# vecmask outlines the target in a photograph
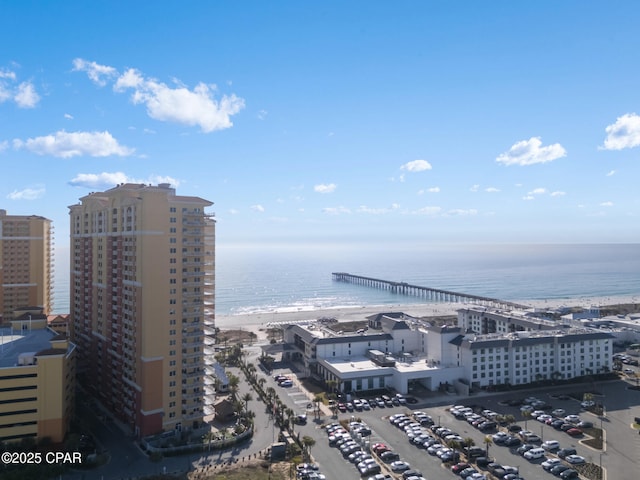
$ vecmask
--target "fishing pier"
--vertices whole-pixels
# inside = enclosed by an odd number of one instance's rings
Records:
[[[424,298],[428,302],[459,303],[471,303],[495,308],[516,309],[525,309],[530,307],[524,305],[493,298],[427,287],[414,285],[403,282],[397,282],[341,272],[334,272],[332,275],[334,281],[349,283],[374,288],[383,289],[401,295],[416,296]]]

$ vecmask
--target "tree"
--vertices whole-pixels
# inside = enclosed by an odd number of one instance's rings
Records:
[[[490,435],[486,435],[484,438],[483,442],[484,442],[486,450],[486,455],[488,458],[489,454],[489,448],[490,446],[493,442],[492,438]]]
[[[507,427],[508,427],[512,424],[515,423],[515,416],[512,414],[506,414],[505,416],[504,414],[503,420]]]
[[[323,400],[321,395],[316,395],[314,398],[315,407],[314,412],[317,418],[318,417],[320,416],[320,402],[321,404]]]
[[[466,437],[463,441],[463,443],[465,448],[469,448],[475,445],[475,441],[470,437]]]
[[[266,382],[266,379],[263,377],[259,377],[257,380],[257,384],[259,385],[260,389],[263,389]]]
[[[527,428],[527,421],[531,416],[531,412],[527,410],[521,412],[525,422],[525,431]]]
[[[244,403],[245,401],[245,412],[248,412],[248,402],[253,400],[251,393],[246,392],[241,398]]]
[[[302,442],[305,454],[308,458],[310,461],[310,448],[314,446],[316,442],[314,438],[306,435],[302,437]]]
[[[288,425],[290,426],[292,432],[293,434],[294,426],[293,417],[295,413],[292,408],[287,408],[286,411]]]
[[[230,374],[228,376],[229,388],[233,396],[235,397],[237,393],[239,386],[240,379],[236,375]]]

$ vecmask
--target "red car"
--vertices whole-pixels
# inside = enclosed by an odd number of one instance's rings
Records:
[[[583,431],[581,429],[577,428],[572,428],[568,430],[565,432],[569,435],[574,437],[581,436],[583,435]]]
[[[456,474],[458,474],[465,469],[470,467],[471,465],[467,463],[459,463],[451,467],[452,472]]]

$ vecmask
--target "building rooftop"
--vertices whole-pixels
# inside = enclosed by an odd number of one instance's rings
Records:
[[[51,354],[51,341],[57,334],[51,330],[45,329],[34,329],[30,331],[21,332],[10,328],[0,328],[0,368],[13,367],[18,365],[20,357],[33,356],[40,354]],[[57,351],[58,349],[53,349],[58,353],[64,353],[64,351]]]
[[[398,359],[394,357],[396,361],[393,366],[383,366],[377,364],[369,358],[362,356],[353,356],[355,357],[335,358],[325,358],[320,361],[326,364],[342,374],[346,374],[358,372],[373,371],[378,371],[381,373],[387,372],[391,373],[394,369],[400,372],[422,371],[429,370],[435,370],[439,368],[434,366],[424,359],[414,360],[416,361]]]

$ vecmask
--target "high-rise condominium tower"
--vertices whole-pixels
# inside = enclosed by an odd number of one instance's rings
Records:
[[[52,306],[52,249],[51,244],[52,228],[51,221],[40,216],[34,216],[8,215],[6,210],[0,210],[0,316],[5,321],[9,321],[13,316],[13,311],[23,307],[41,307],[45,314],[50,313]]]
[[[202,422],[206,405],[211,404],[207,394],[213,381],[205,376],[205,346],[213,343],[214,325],[214,260],[215,220],[204,211],[213,203],[198,197],[178,196],[170,185],[122,184],[104,192],[93,193],[81,198],[81,204],[70,206],[71,262],[70,289],[74,339],[78,347],[78,369],[80,381],[108,408],[139,435],[155,434],[163,430],[193,428]]]

